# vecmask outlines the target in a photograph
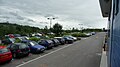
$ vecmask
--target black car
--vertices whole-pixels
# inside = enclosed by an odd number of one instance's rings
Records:
[[[3,44],[7,45],[15,42],[15,38],[5,38],[7,39],[3,39],[2,42]]]
[[[71,44],[75,41],[71,38],[67,37],[62,37],[65,39],[65,43],[67,44]]]
[[[60,45],[60,42],[56,39],[52,39],[54,46],[56,46]]]
[[[11,51],[14,58],[24,56],[28,56],[30,52],[30,50],[29,46],[23,43],[11,43],[13,44],[9,44],[7,47],[9,50],[10,48],[10,52]]]
[[[52,40],[41,40],[37,42],[39,43],[38,44],[43,46],[47,48],[48,49],[53,47],[54,45]]]
[[[60,43],[62,45],[66,44],[65,43],[65,39],[61,37],[55,37],[55,39],[57,39]]]

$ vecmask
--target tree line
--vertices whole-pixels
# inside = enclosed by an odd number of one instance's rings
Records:
[[[94,32],[92,31],[96,32],[100,32],[104,30],[100,29],[87,29],[79,30],[74,28],[71,30],[63,30],[63,26],[57,23],[54,25],[53,26],[51,29],[47,29],[49,28],[46,26],[45,27],[41,29],[37,27],[25,26],[16,24],[8,23],[0,23],[0,36],[3,36],[9,34],[19,34],[24,35],[32,33],[39,33],[37,32],[41,33],[39,32],[46,34],[53,32],[56,36],[63,35],[63,32],[69,33],[76,32]]]
[[[23,35],[35,32],[39,32],[40,30],[40,29],[36,27],[24,26],[16,24],[6,23],[0,23],[0,36],[3,36],[9,34],[22,34]]]

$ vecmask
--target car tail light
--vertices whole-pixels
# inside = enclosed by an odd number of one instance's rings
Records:
[[[0,59],[1,59],[3,55],[0,55]]]
[[[28,48],[29,50],[31,49],[29,48]]]
[[[0,56],[0,60],[2,58],[4,58],[4,56]]]
[[[21,50],[17,50],[17,52],[21,52]]]
[[[1,54],[0,59],[3,58],[4,58],[10,55],[6,54],[5,55],[2,55]]]

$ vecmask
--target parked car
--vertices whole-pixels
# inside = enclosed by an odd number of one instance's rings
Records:
[[[71,44],[75,41],[71,38],[67,37],[62,37],[65,39],[65,43],[67,44]]]
[[[23,41],[21,42],[27,44],[30,48],[30,52],[33,53],[37,53],[44,52],[45,51],[45,47],[41,45],[40,46],[37,42],[33,41]]]
[[[27,36],[22,36],[24,39],[29,40],[29,37]]]
[[[28,56],[30,52],[30,50],[29,46],[23,43],[11,43],[13,44],[9,44],[7,47],[9,50],[10,48],[10,52],[11,51],[14,58],[24,56]]]
[[[7,39],[3,39],[2,42],[2,43],[7,45],[15,42],[15,38],[5,38]]]
[[[97,33],[95,32],[91,32],[92,35],[95,35]]]
[[[60,43],[62,45],[66,44],[65,43],[65,39],[61,37],[55,37],[55,39],[57,39]]]
[[[47,48],[48,49],[53,47],[54,45],[52,40],[41,40],[37,42],[39,43],[38,44],[43,46]]]
[[[89,36],[93,35],[90,33],[85,33],[85,35]]]
[[[2,40],[0,40],[0,44],[2,44]]]
[[[60,45],[60,42],[56,39],[52,39],[54,46],[56,46]]]
[[[5,35],[7,36],[5,37],[14,38],[16,37],[12,34],[8,34],[9,35]]]
[[[12,53],[9,51],[11,50],[9,50],[4,46],[0,46],[0,63],[4,63],[5,62],[13,60],[12,59]]]
[[[17,38],[21,41],[25,41],[26,39],[26,41],[30,39],[25,38],[27,37],[16,37],[17,40]]]
[[[13,34],[15,38],[16,37],[21,37],[21,35],[19,34]]]
[[[73,39],[75,41],[77,41],[77,38],[70,35],[66,35],[62,37],[67,37]]]

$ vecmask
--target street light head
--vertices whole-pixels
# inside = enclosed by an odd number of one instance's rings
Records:
[[[82,24],[77,24],[80,25],[84,25]]]
[[[46,18],[49,20],[51,18]]]
[[[54,17],[53,20],[55,19]]]

